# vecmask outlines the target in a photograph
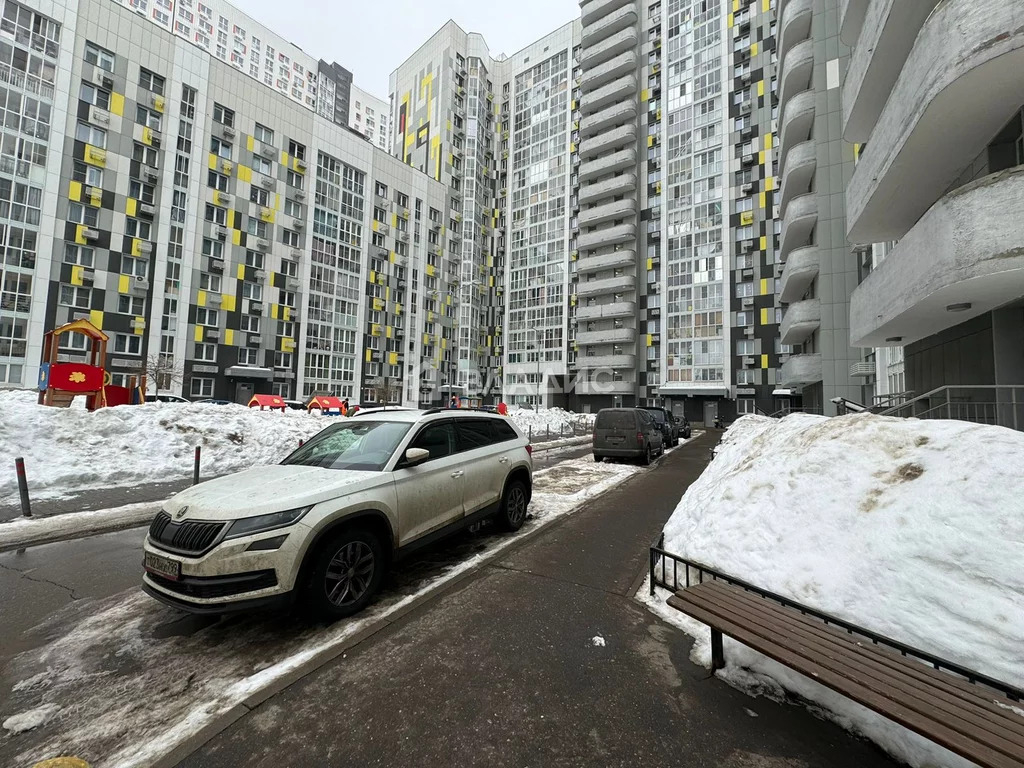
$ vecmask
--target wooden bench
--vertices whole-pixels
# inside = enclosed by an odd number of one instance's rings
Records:
[[[668,599],[668,604],[711,628],[713,667],[720,670],[725,663],[721,636],[728,636],[985,768],[1024,768],[1024,717],[1010,708],[1024,709],[1021,692],[1000,683],[990,686],[980,674],[969,673],[946,661],[942,665],[968,674],[968,678],[938,669],[940,661],[923,652],[910,654],[929,660],[935,667],[878,643],[875,637],[864,637],[828,622],[817,612],[787,600],[785,605],[778,599],[717,579],[681,589]]]

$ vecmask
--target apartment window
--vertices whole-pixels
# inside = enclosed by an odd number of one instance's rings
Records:
[[[292,366],[292,354],[283,352],[277,351],[274,358],[274,367],[277,369],[290,369]]]
[[[74,161],[72,176],[74,180],[87,185],[97,187],[102,187],[103,181],[103,170],[81,161]]]
[[[261,317],[254,315],[240,315],[240,331],[255,334],[260,333]]]
[[[84,122],[78,122],[76,130],[76,139],[83,142],[97,147],[102,149],[106,148],[107,140],[107,132],[101,129]]]
[[[199,289],[216,293],[220,293],[222,289],[222,278],[220,275],[208,273],[200,273]]]
[[[126,255],[121,257],[121,274],[144,279],[148,276],[148,260]]]
[[[253,156],[253,170],[264,175],[271,175],[273,171],[273,166],[271,161],[261,156]]]
[[[752,356],[756,354],[756,348],[757,342],[754,340],[741,340],[736,342],[736,356]]]
[[[261,284],[252,282],[242,282],[242,294],[243,298],[258,302],[263,301],[263,287]]]
[[[736,383],[745,385],[754,384],[760,384],[760,370],[756,369],[741,369],[736,371]]]
[[[380,182],[376,182],[375,187],[375,194],[378,196],[386,199],[388,194],[388,187],[384,184]]]
[[[407,195],[396,191],[395,201],[398,205],[402,207],[407,208],[409,203],[409,199]]]
[[[209,343],[196,343],[194,349],[194,359],[198,361],[209,362],[216,362],[217,356],[217,344]]]
[[[747,297],[751,297],[755,295],[755,287],[753,282],[741,282],[736,284],[735,289],[735,294],[737,298]]]
[[[61,284],[59,303],[64,305],[82,309],[89,309],[91,301],[91,289],[79,286]]]
[[[200,307],[196,309],[196,325],[215,327],[219,325],[219,310]]]
[[[305,145],[293,141],[289,141],[288,154],[300,160],[305,160],[306,156],[306,149]]]
[[[221,158],[226,159],[230,159],[232,155],[232,145],[216,137],[211,137],[211,152]]]
[[[247,230],[248,234],[261,238],[266,238],[267,234],[267,223],[253,217],[249,216],[247,220]]]
[[[68,220],[74,223],[81,224],[92,227],[98,224],[98,209],[90,205],[88,206],[78,203],[69,203],[68,216]]]
[[[162,124],[162,116],[158,112],[149,109],[143,106],[137,106],[136,123],[147,126],[153,130],[160,131]]]
[[[83,82],[81,85],[79,98],[83,101],[98,107],[104,110],[109,110],[110,102],[110,92],[97,87],[89,83]]]
[[[203,255],[209,257],[222,260],[224,243],[218,240],[214,240],[209,238],[203,238],[202,251]]]
[[[246,265],[255,269],[264,269],[264,254],[257,251],[248,250],[246,251],[245,262]]]
[[[736,327],[746,327],[753,324],[753,312],[736,312]]]
[[[756,401],[752,398],[737,398],[737,413],[741,415],[752,414],[756,413]]]
[[[291,247],[297,248],[300,244],[300,237],[298,233],[294,231],[286,229],[282,229],[282,243]]]
[[[141,88],[152,92],[159,95],[163,95],[165,86],[165,79],[161,76],[154,73],[144,68],[140,68],[139,84]]]
[[[205,207],[205,220],[211,222],[218,224],[222,226],[226,225],[226,216],[227,212],[225,208],[221,208],[210,203],[207,203]]]
[[[272,144],[274,140],[274,134],[272,130],[262,125],[257,123],[254,130],[254,137],[256,140],[266,144]]]
[[[137,355],[141,354],[142,336],[133,334],[114,334],[114,353]]]
[[[250,190],[250,201],[260,206],[265,207],[269,205],[269,191],[261,187],[252,186]]]
[[[139,143],[134,143],[132,159],[144,165],[155,168],[158,166],[158,153],[155,148]]]
[[[142,316],[145,314],[145,302],[144,298],[122,294],[118,296],[118,313],[127,315]]]
[[[133,218],[127,218],[125,222],[125,236],[147,240],[151,239],[152,223]]]
[[[214,390],[214,379],[210,378],[202,378],[192,377],[190,381],[190,395],[193,397],[207,398],[212,397]]]
[[[259,365],[259,349],[238,348],[238,355],[237,364],[241,366],[246,366],[255,367]]]
[[[288,277],[294,278],[298,278],[298,263],[294,261],[282,259],[281,264],[281,273]]]
[[[284,211],[285,215],[297,218],[301,217],[302,213],[302,207],[300,203],[290,199],[286,199],[284,205]]]
[[[211,169],[208,173],[208,186],[222,192],[227,192],[229,184],[229,178],[226,176],[216,172]]]
[[[114,72],[115,57],[113,53],[90,42],[86,42],[85,53],[85,61],[98,67],[110,73]]]
[[[94,267],[94,250],[88,247],[67,243],[65,246],[64,262],[78,265],[86,267]]]
[[[304,186],[304,176],[294,171],[288,170],[286,176],[286,183],[290,186],[301,190]]]

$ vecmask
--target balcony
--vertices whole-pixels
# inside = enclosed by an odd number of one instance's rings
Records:
[[[807,193],[815,174],[817,158],[817,150],[816,141],[808,140],[795,146],[788,152],[780,183],[778,201],[780,209],[780,213],[784,216],[788,203],[797,195]]]
[[[1024,166],[981,178],[946,195],[931,208],[852,294],[850,308],[850,336],[854,346],[877,347],[885,345],[888,338],[900,337],[901,344],[909,344],[1024,297],[1024,253],[1020,250],[1024,239]],[[956,304],[961,312],[947,309]]]
[[[617,381],[603,375],[597,381],[576,380],[574,392],[578,395],[634,395],[637,388],[634,381]]]
[[[861,361],[863,362],[851,363],[849,370],[849,375],[851,378],[866,377],[864,378],[871,377],[876,375],[876,367],[875,363],[868,361]]]
[[[605,16],[627,4],[631,0],[589,0],[580,3],[581,9],[581,21],[583,25],[590,25],[601,17]]]
[[[578,321],[591,320],[610,319],[632,317],[636,317],[636,306],[634,302],[628,301],[623,301],[591,306],[580,306],[577,310],[577,317]]]
[[[868,7],[872,0],[840,0],[840,38],[847,46],[853,46],[858,40]]]
[[[581,119],[580,135],[584,138],[594,135],[609,127],[636,121],[637,107],[635,100],[628,100],[610,106],[600,111]]]
[[[587,250],[594,250],[602,247],[606,247],[625,242],[636,242],[636,226],[632,224],[622,224],[591,232],[581,234],[577,241],[577,246],[580,251]]]
[[[780,256],[784,261],[794,249],[811,244],[811,240],[818,218],[817,196],[815,192],[794,197],[787,209],[787,213],[783,220],[783,228],[780,243]]]
[[[580,189],[578,198],[581,205],[592,201],[625,193],[634,189],[636,185],[636,173],[628,172],[602,181],[584,186]]]
[[[623,75],[635,72],[637,68],[637,58],[635,52],[627,51],[598,66],[585,71],[582,76],[581,87],[585,91],[591,91]]]
[[[977,3],[973,0],[944,0],[926,20],[871,135],[869,149],[857,165],[847,188],[848,235],[852,243],[900,240],[982,152],[1024,102],[1024,28],[1020,3],[1000,4]]]
[[[615,277],[586,281],[580,281],[576,287],[576,293],[578,297],[583,298],[614,293],[623,293],[635,290],[636,278],[632,275],[620,275]]]
[[[939,0],[918,0],[908,3],[897,0],[882,0],[871,4],[866,17],[862,18],[863,28],[860,33],[857,45],[852,52],[848,71],[843,86],[844,139],[852,143],[867,141],[904,64],[925,21]]]
[[[627,168],[636,169],[636,150],[633,146],[610,155],[587,161],[581,164],[579,176],[582,181],[616,172]]]
[[[617,9],[602,16],[596,17],[592,23],[583,26],[581,41],[584,47],[591,46],[623,30],[635,25],[638,17],[635,3],[629,2]]]
[[[809,140],[816,113],[816,98],[814,90],[807,90],[798,94],[782,106],[782,118],[780,124],[780,164],[784,169],[788,152],[799,143]]]
[[[634,251],[626,249],[579,259],[577,263],[577,273],[582,275],[621,267],[634,266],[636,258]]]
[[[589,139],[584,140],[580,146],[579,151],[581,158],[586,159],[615,149],[636,144],[636,123],[629,123],[596,135]]]
[[[583,49],[580,58],[581,66],[584,70],[594,67],[618,54],[636,47],[638,39],[637,31],[634,27],[629,27],[596,44]]]
[[[600,368],[623,369],[635,369],[635,355],[629,354],[610,354],[612,355],[577,356],[576,363],[577,368],[583,370],[591,370]]]
[[[583,95],[580,107],[581,113],[585,116],[593,113],[608,105],[635,95],[638,87],[636,77],[632,75],[626,75],[589,93]]]
[[[820,269],[820,256],[817,246],[809,246],[793,250],[785,263],[781,277],[779,290],[781,302],[794,303],[802,298],[813,281],[818,276]]]
[[[796,44],[787,55],[781,70],[781,81],[779,85],[779,103],[784,103],[793,96],[811,87],[814,62],[814,40],[808,39]]]
[[[777,387],[786,388],[799,388],[822,381],[822,358],[820,354],[797,354],[791,356],[783,363],[779,372]]]
[[[611,202],[588,209],[581,210],[578,217],[578,223],[581,228],[598,225],[612,220],[623,219],[635,220],[637,203],[635,198],[631,197]]]
[[[620,343],[631,344],[636,341],[637,330],[633,328],[612,328],[607,330],[578,332],[576,336],[577,343],[581,346],[588,346],[615,343]]]
[[[782,9],[781,16],[778,56],[780,60],[785,61],[786,55],[796,44],[809,38],[811,31],[811,24],[813,12],[813,0],[789,0]]]
[[[787,308],[780,327],[780,333],[781,343],[789,345],[800,344],[807,340],[821,325],[821,307],[818,299],[808,299],[790,304]]]

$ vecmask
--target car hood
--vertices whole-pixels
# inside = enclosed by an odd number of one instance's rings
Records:
[[[173,516],[183,507],[188,508],[181,519],[229,520],[287,510],[314,504],[388,483],[392,480],[387,472],[335,470],[299,465],[272,465],[255,467],[236,473],[207,481],[179,493],[164,503],[163,509]]]

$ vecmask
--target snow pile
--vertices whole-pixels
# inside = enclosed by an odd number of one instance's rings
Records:
[[[557,435],[560,429],[566,434],[571,433],[574,426],[578,430],[592,428],[596,414],[580,414],[555,407],[535,410],[512,405],[509,409],[509,417],[528,435],[532,427],[534,437],[551,433]]]
[[[325,417],[298,411],[272,412],[232,405],[159,403],[104,408],[92,413],[76,408],[64,409],[37,405],[35,393],[28,391],[0,391],[0,500],[0,505],[18,503],[14,457],[25,457],[30,492],[34,499],[69,491],[146,481],[153,482],[191,476],[195,446],[202,446],[201,472],[205,476],[227,473],[255,465],[276,463],[298,446],[299,439],[307,439],[331,422]]]
[[[21,733],[39,727],[47,722],[55,714],[60,710],[59,706],[51,703],[40,706],[26,712],[6,718],[1,725],[4,729],[13,734]]]
[[[757,416],[743,417],[727,431],[715,459],[684,496],[665,529],[665,549],[1019,687],[1024,687],[1024,438],[1021,432],[964,422],[904,420],[862,414],[837,418],[794,415],[780,421]],[[911,765],[960,765],[959,758],[734,642],[726,650],[726,678],[746,687],[773,685],[764,676],[829,709],[842,724],[862,732]],[[666,607],[659,612],[696,636],[695,661],[710,665],[707,628]]]

